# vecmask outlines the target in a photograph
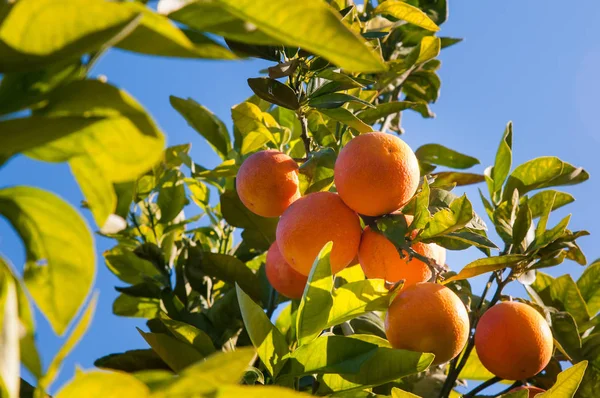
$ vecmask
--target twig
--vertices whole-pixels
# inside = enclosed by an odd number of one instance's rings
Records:
[[[503,395],[511,391],[511,390],[524,384],[523,381],[519,380],[517,380],[510,386],[504,390],[496,394],[499,396]]]
[[[464,396],[465,398],[468,397],[472,397],[476,395],[478,393],[496,383],[502,380],[502,379],[496,376],[495,376],[476,387],[466,394]]]
[[[297,115],[300,121],[301,125],[302,132],[301,133],[301,138],[303,142],[307,158],[310,153],[311,143],[311,141],[308,135],[308,122],[306,116],[302,113]]]

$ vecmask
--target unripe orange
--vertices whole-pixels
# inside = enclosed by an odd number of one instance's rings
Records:
[[[270,247],[267,253],[265,270],[267,278],[274,289],[278,291],[281,294],[292,299],[298,299],[302,297],[307,280],[306,276],[300,274],[291,267],[285,260],[281,254],[276,241]]]
[[[264,217],[278,217],[288,208],[290,204],[300,197],[298,173],[298,165],[292,158],[285,154],[275,150],[264,150],[251,155],[242,164],[237,174],[236,183],[236,190],[243,204],[254,213]]]
[[[332,272],[336,273],[348,265],[354,259],[357,254],[361,233],[360,221],[356,213],[346,206],[337,194],[329,192],[316,192],[303,197],[294,202],[283,214],[278,224],[276,232],[276,238],[281,253],[287,262],[297,271],[303,275],[308,275],[316,258],[320,251],[327,242],[332,241],[333,245],[330,258]]]
[[[522,386],[510,390],[509,393],[516,392],[522,390],[528,390],[528,398],[533,398],[538,394],[540,394],[547,391],[534,386]]]
[[[347,205],[360,214],[371,216],[376,216],[393,212],[410,200],[418,188],[420,173],[417,159],[413,151],[406,143],[396,136],[379,132],[372,132],[354,137],[341,151],[337,159],[334,170],[335,185],[340,196]]]
[[[385,322],[386,335],[390,343],[394,348],[435,354],[434,364],[444,363],[456,357],[462,350],[469,336],[469,318],[466,308],[458,296],[451,290],[443,285],[425,282],[416,284],[402,290],[391,304],[386,315]]]
[[[402,279],[405,279],[404,286],[406,287],[411,286],[419,282],[426,282],[431,278],[432,274],[428,265],[415,257],[410,259],[408,253],[404,253],[405,257],[401,257],[393,243],[388,240],[384,235],[374,230],[367,226],[363,232],[359,249],[359,262],[365,274],[368,278],[380,278],[390,282],[397,282]],[[445,261],[445,249],[433,244],[427,244],[418,242],[411,246],[416,252],[426,257],[434,259],[437,263],[443,265]]]
[[[475,334],[475,345],[480,361],[493,374],[501,378],[509,380],[522,380],[532,377],[544,369],[551,359],[553,347],[553,338],[550,328],[542,315],[529,305],[518,302],[502,302],[488,309],[478,322]]]

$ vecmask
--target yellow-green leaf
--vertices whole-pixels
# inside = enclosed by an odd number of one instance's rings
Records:
[[[158,333],[147,333],[138,329],[138,331],[150,346],[175,372],[179,372],[190,365],[203,359],[204,357],[197,349],[190,344],[185,343],[166,334]]]
[[[441,42],[438,37],[430,36],[424,36],[420,44],[419,53],[418,59],[415,64],[421,64],[434,58],[438,56],[441,48]]]
[[[92,398],[114,398],[129,397],[144,398],[150,396],[150,389],[135,377],[129,374],[122,372],[107,372],[96,371],[87,373],[78,372],[73,380],[61,389],[56,396],[56,398],[79,398],[83,397]]]
[[[275,37],[285,45],[297,46],[321,56],[336,64],[340,67],[352,72],[376,72],[385,70],[385,66],[379,55],[366,45],[364,40],[343,23],[339,14],[327,4],[320,0],[281,0],[277,1],[267,0],[216,0],[226,10],[235,16],[253,24],[268,36]]]
[[[89,293],[95,273],[95,250],[92,236],[86,224],[74,208],[53,194],[33,187],[13,187],[0,190],[0,214],[7,218],[22,238],[26,247],[26,262],[24,270],[24,282],[32,297],[57,334],[62,335]]]
[[[558,374],[556,383],[547,391],[536,396],[538,398],[572,398],[575,394],[583,377],[589,361],[582,361],[565,370]]]
[[[446,280],[445,283],[457,280],[460,280],[470,278],[485,273],[498,270],[503,268],[511,266],[526,259],[527,257],[523,255],[513,254],[515,255],[509,255],[489,257],[476,260],[470,263],[466,266],[456,275]]]
[[[418,8],[411,5],[403,1],[395,0],[389,0],[377,6],[375,10],[375,14],[384,14],[389,15],[395,18],[403,20],[415,25],[434,32],[438,31],[439,27],[422,11]]]
[[[8,397],[15,397],[18,395],[20,378],[20,363],[19,334],[20,330],[18,300],[16,285],[15,281],[8,275],[4,274],[0,274],[0,395],[4,396],[5,393]]]

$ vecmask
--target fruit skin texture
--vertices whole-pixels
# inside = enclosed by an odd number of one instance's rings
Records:
[[[363,232],[359,249],[359,261],[364,272],[368,278],[380,278],[394,283],[402,279],[405,280],[404,287],[411,286],[419,282],[426,282],[431,278],[432,274],[430,268],[423,262],[415,257],[409,260],[408,253],[405,253],[405,257],[401,258],[395,246],[386,237],[367,226]],[[418,242],[411,246],[416,252],[433,259],[439,264],[444,264],[445,260],[445,249],[434,244],[427,244]]]
[[[481,318],[478,323],[475,334],[475,345],[479,358],[484,366],[492,373],[499,377],[509,380],[522,380],[532,377],[541,371],[547,365],[551,358],[553,347],[553,337],[550,329],[545,319],[533,308],[526,304],[518,302],[502,302],[490,308]]]
[[[509,393],[516,392],[522,390],[528,390],[528,398],[533,398],[538,394],[540,394],[547,391],[540,388],[532,386],[522,386],[513,389],[509,391]]]
[[[291,267],[285,260],[281,254],[276,241],[270,247],[267,253],[265,270],[267,278],[274,289],[284,296],[293,299],[298,299],[302,297],[307,280],[306,276],[300,274]]]
[[[276,150],[264,150],[251,155],[243,163],[238,172],[236,180],[236,190],[243,204],[252,212],[264,217],[278,217],[288,208],[291,203],[300,198],[298,171],[298,165],[291,157]]]
[[[435,354],[434,365],[444,363],[457,356],[462,350],[468,339],[469,333],[469,319],[467,311],[464,305],[457,295],[448,288],[439,284],[425,282],[404,288],[391,304],[386,315],[385,322],[386,335],[390,343],[394,348]]]
[[[302,275],[308,275],[316,258],[320,251],[327,242],[333,241],[333,245],[330,259],[332,272],[336,273],[350,264],[357,254],[360,241],[361,231],[360,221],[357,214],[345,205],[337,194],[329,192],[316,192],[303,197],[294,202],[283,214],[277,226],[276,237],[280,251],[287,262]]]
[[[410,200],[418,188],[420,173],[417,159],[411,148],[399,138],[389,134],[378,132],[373,132],[356,136],[343,148],[337,159],[334,170],[334,179],[338,193],[348,206],[360,214],[371,216],[376,216],[393,212]]]

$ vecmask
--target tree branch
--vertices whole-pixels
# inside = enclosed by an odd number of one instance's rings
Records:
[[[497,377],[493,377],[476,387],[466,394],[464,396],[465,398],[474,396],[478,393],[496,383],[502,380],[501,378]]]

